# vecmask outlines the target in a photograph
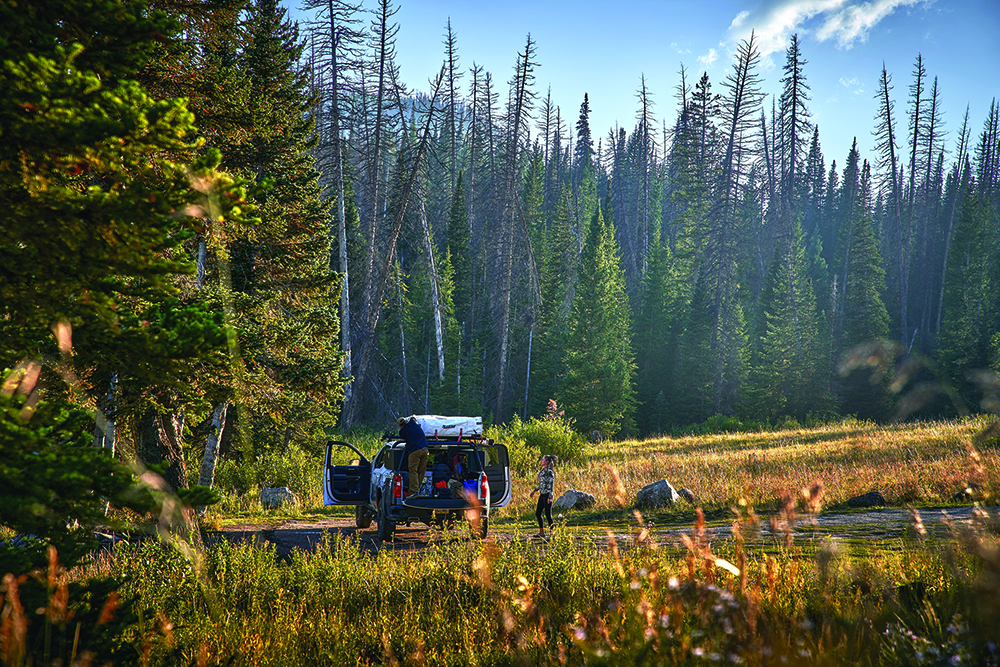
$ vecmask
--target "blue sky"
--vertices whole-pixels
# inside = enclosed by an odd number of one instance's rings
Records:
[[[732,67],[734,47],[753,30],[762,44],[764,91],[776,96],[780,90],[781,69],[790,34],[798,33],[811,95],[810,109],[818,126],[827,167],[834,158],[841,167],[855,135],[864,158],[871,159],[876,102],[873,98],[883,62],[892,79],[897,127],[905,134],[907,94],[917,53],[922,55],[929,82],[938,77],[949,150],[953,149],[967,104],[974,138],[980,132],[992,99],[1000,96],[1000,0],[761,0],[753,3],[730,0],[671,1],[643,0],[596,1],[514,0],[487,2],[448,0],[398,0],[397,58],[406,85],[425,90],[444,59],[443,35],[449,18],[456,35],[461,66],[466,72],[474,62],[492,73],[504,99],[515,60],[529,33],[537,45],[536,91],[543,97],[549,89],[569,126],[575,123],[585,91],[590,96],[592,132],[596,141],[617,125],[633,130],[638,103],[635,95],[643,75],[652,94],[657,118],[671,121],[678,111],[675,95],[682,63],[691,85],[707,70],[715,92]],[[286,6],[295,9],[297,0],[284,0]],[[466,91],[470,78],[467,74],[461,82]]]

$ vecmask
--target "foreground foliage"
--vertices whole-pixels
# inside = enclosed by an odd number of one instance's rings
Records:
[[[89,661],[101,654],[116,664],[434,664],[753,664],[998,664],[1000,653],[990,630],[1000,624],[1000,554],[995,519],[980,511],[969,530],[954,530],[944,541],[921,537],[856,553],[833,543],[804,548],[776,543],[764,551],[745,547],[744,533],[754,528],[748,514],[735,521],[733,540],[710,547],[700,519],[681,545],[657,545],[644,528],[596,542],[569,531],[558,532],[551,543],[477,541],[460,534],[443,534],[424,552],[363,552],[353,540],[330,538],[313,553],[294,552],[286,562],[277,558],[272,548],[223,542],[198,552],[154,542],[120,546],[98,558],[89,568],[68,574],[52,559],[49,569],[30,575],[48,582],[49,600],[37,613],[19,606],[17,579],[5,577],[1,647],[4,664],[25,664],[38,658]],[[72,579],[107,581],[121,581],[117,594],[76,599],[69,594]]]

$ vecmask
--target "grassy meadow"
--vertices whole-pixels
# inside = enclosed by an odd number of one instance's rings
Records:
[[[1000,482],[1000,449],[995,441],[975,441],[986,420],[889,426],[852,423],[771,432],[704,435],[583,445],[558,468],[556,494],[573,487],[597,496],[595,509],[568,516],[549,542],[514,539],[471,540],[465,530],[434,532],[426,550],[366,552],[353,540],[332,536],[314,552],[295,552],[285,561],[266,545],[224,543],[205,548],[169,540],[118,545],[71,572],[61,571],[54,555],[49,571],[4,579],[4,605],[0,623],[0,659],[4,664],[239,665],[529,665],[726,664],[995,665],[1000,663],[1000,546],[995,502]],[[891,542],[874,540],[864,549],[823,539],[804,545],[773,540],[764,548],[754,536],[759,517],[842,507],[851,496],[878,489],[892,505],[921,508],[951,504],[954,492],[973,485],[980,508],[969,525],[951,526],[946,534],[926,535],[918,529]],[[223,502],[209,510],[203,525],[349,514],[320,507],[318,455],[294,449],[281,456],[219,471]],[[638,488],[662,478],[694,491],[705,511],[690,506],[655,512],[657,525],[675,523],[689,529],[681,540],[661,544],[631,509]],[[535,441],[508,434],[515,464],[514,500],[494,524],[501,535],[532,529]],[[301,506],[277,518],[254,506],[258,486],[288,485],[301,496]],[[705,536],[705,517],[734,527],[729,539],[709,542]],[[590,539],[605,526],[614,527],[618,538]],[[27,600],[33,582],[39,600]]]

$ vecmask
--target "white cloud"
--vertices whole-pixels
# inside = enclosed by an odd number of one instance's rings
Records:
[[[746,18],[750,16],[750,12],[745,10],[739,13],[733,20],[731,24],[730,29],[731,30],[738,28]]]
[[[866,40],[869,31],[898,8],[920,4],[928,4],[934,0],[765,0],[759,9],[752,13],[742,12],[732,21],[729,31],[737,40],[748,38],[753,30],[762,56],[784,51],[793,32],[804,34],[812,32],[819,41],[835,40],[840,48],[850,48],[856,42]]]
[[[682,47],[674,41],[670,46],[675,53],[683,55],[691,53],[690,48]]]
[[[836,38],[838,45],[842,48],[849,48],[857,41],[863,42],[867,40],[868,31],[899,7],[914,5],[923,0],[872,0],[872,1],[842,8],[839,12],[824,18],[823,24],[815,34],[821,42],[831,38]]]
[[[855,76],[850,78],[844,77],[839,78],[839,83],[850,91],[853,96],[856,96],[864,92],[863,82],[857,77]]]
[[[707,67],[711,67],[718,58],[718,54],[714,48],[710,48],[707,54],[698,57],[697,60],[701,63]]]

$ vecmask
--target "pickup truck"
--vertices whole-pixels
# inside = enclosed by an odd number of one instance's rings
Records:
[[[409,474],[403,456],[405,442],[389,437],[370,462],[353,444],[341,441],[329,441],[326,449],[323,490],[325,505],[354,506],[356,527],[369,528],[374,519],[377,526],[377,539],[383,542],[392,541],[396,526],[421,522],[427,525],[443,526],[463,517],[468,518],[478,529],[478,537],[486,537],[491,512],[510,503],[511,495],[509,458],[506,446],[486,438],[449,435],[428,435],[429,461],[443,459],[462,462],[460,476],[464,491],[462,498],[457,497],[447,488],[432,488],[430,465],[420,493],[412,498],[408,498]],[[356,457],[347,465],[333,465],[334,449],[339,447],[350,449]]]

